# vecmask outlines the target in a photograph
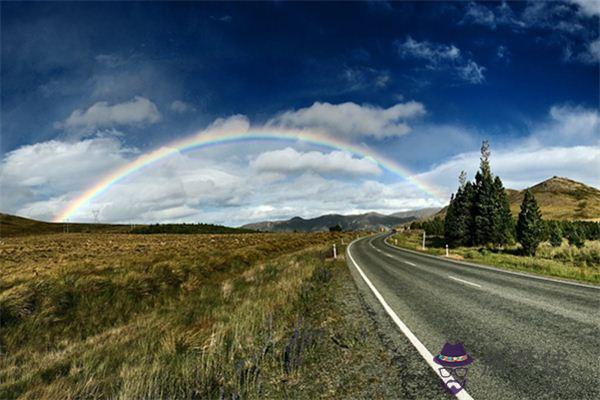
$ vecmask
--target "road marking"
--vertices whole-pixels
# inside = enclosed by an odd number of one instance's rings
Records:
[[[354,243],[361,239],[357,239],[348,245],[347,250],[348,257],[352,262],[364,281],[381,304],[386,312],[392,319],[394,323],[398,326],[401,331],[409,340],[426,362],[445,383],[453,377],[444,377],[440,374],[438,365],[433,362],[433,355],[410,330],[388,304],[380,293],[371,282],[354,259],[351,253],[351,248]],[[464,389],[454,395],[460,400],[474,400]]]
[[[464,280],[454,277],[450,275],[448,275],[449,278],[454,280],[457,281],[470,285],[480,288],[481,288],[481,285],[477,284]]]
[[[416,267],[416,264],[413,263],[408,261],[404,261],[406,264]]]

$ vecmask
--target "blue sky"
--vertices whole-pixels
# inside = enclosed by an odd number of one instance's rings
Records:
[[[175,140],[222,125],[273,126],[313,130],[364,147],[396,161],[447,196],[454,189],[460,168],[472,173],[477,166],[477,150],[484,137],[492,141],[492,164],[507,186],[521,188],[558,174],[599,187],[599,27],[600,3],[580,0],[567,2],[475,3],[468,2],[232,3],[2,3],[2,108],[2,211],[50,220],[95,181],[144,153]],[[397,176],[363,167],[363,159],[316,146],[273,142],[226,146],[177,155],[123,181],[72,216],[76,220],[89,220],[94,208],[105,222],[207,221],[234,225],[266,218],[309,217],[328,212],[389,212],[440,204]]]

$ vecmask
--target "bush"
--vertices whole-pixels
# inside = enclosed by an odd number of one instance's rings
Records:
[[[574,227],[568,232],[567,237],[568,240],[570,245],[575,246],[578,248],[582,248],[584,246],[585,242],[584,238],[580,230],[576,227]]]
[[[558,223],[552,223],[550,226],[549,240],[551,245],[554,247],[559,247],[561,246],[562,242],[563,233]]]

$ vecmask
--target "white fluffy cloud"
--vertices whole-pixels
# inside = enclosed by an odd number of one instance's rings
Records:
[[[78,109],[73,111],[69,117],[64,122],[54,124],[58,128],[63,128],[68,130],[85,129],[93,129],[105,127],[124,125],[140,125],[157,123],[161,119],[161,115],[154,103],[147,98],[136,96],[133,100],[111,105],[104,101],[98,102],[94,104],[86,110]]]
[[[135,154],[135,150],[124,148],[116,138],[96,138],[73,142],[67,142],[55,140],[23,146],[6,154],[0,167],[1,187],[0,203],[3,210],[50,220],[62,207],[66,206],[68,200],[80,190],[99,180],[104,174],[122,165]]]
[[[425,115],[425,107],[421,103],[412,101],[404,103],[399,103],[386,109],[368,105],[360,105],[350,102],[335,104],[316,102],[310,107],[286,112],[268,121],[267,126],[281,126],[302,129],[316,129],[331,134],[351,138],[355,138],[363,136],[370,136],[378,139],[403,135],[411,131],[406,121]]]
[[[450,70],[454,72],[457,78],[463,81],[474,84],[481,84],[485,79],[484,74],[485,68],[474,61],[464,56],[456,46],[426,41],[418,41],[409,36],[403,41],[396,41],[394,45],[400,57],[422,60],[428,69],[445,70]]]
[[[200,221],[237,225],[262,219],[285,218],[296,215],[311,217],[326,213],[356,213],[372,211],[388,213],[407,209],[441,205],[407,182],[399,180],[369,161],[338,151],[326,153],[305,143],[283,149],[279,143],[238,143],[237,144],[204,149],[200,152],[177,153],[125,178],[81,208],[72,219],[80,221],[93,221],[93,210],[99,210],[100,221],[113,222]],[[125,147],[118,136],[69,142],[55,140],[22,147],[5,155],[1,165],[2,191],[0,195],[2,211],[47,220],[51,219],[88,188],[112,171],[134,159],[139,153]],[[550,109],[546,121],[532,126],[530,137],[497,144],[492,138],[492,167],[508,187],[520,189],[555,175],[565,176],[597,187],[600,183],[597,172],[600,168],[599,111],[572,106],[558,105]],[[475,148],[478,134],[466,133],[462,127],[432,127],[417,134],[397,139],[416,155],[433,152],[439,164],[424,168],[416,177],[439,188],[447,195],[456,189],[458,173],[464,168],[472,177],[479,163],[477,150],[459,153],[436,153],[431,142],[444,140],[456,144],[447,148]],[[250,131],[250,123],[246,117],[237,115],[229,118],[217,120],[204,131],[213,134]],[[406,160],[406,154],[394,149],[397,159]]]
[[[557,146],[589,144],[595,145],[600,144],[600,112],[597,110],[565,105],[560,105],[551,107],[548,120],[535,127],[530,138],[532,143],[538,143],[549,146]]]
[[[253,169],[259,172],[264,172],[285,173],[311,171],[319,173],[330,174],[338,173],[344,175],[376,175],[382,172],[376,164],[364,158],[354,158],[351,154],[340,151],[335,151],[328,153],[324,153],[316,151],[306,152],[299,152],[292,148],[288,147],[284,149],[266,152],[261,154],[253,160],[250,164]]]

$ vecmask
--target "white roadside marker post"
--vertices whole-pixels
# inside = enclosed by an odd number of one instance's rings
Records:
[[[337,257],[336,245],[334,243],[333,245],[333,258],[336,259]]]
[[[449,255],[449,251],[448,244],[446,244],[445,247],[446,253],[446,257],[450,256]]]
[[[423,232],[422,245],[422,249],[425,250],[426,233],[424,230]]]

